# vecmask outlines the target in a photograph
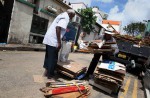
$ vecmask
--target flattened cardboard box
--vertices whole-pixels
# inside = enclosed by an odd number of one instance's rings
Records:
[[[122,76],[125,76],[126,72],[126,67],[122,64],[117,62],[111,61],[106,61],[102,62],[99,66],[98,64],[98,69],[101,73],[101,71],[106,71],[104,72],[109,73],[111,74],[109,75],[114,74]]]
[[[73,61],[71,61],[67,62],[63,63],[65,62],[58,62],[57,65],[58,63],[57,69],[58,71],[65,75],[67,75],[74,78],[79,75],[86,72],[86,67],[85,66]]]

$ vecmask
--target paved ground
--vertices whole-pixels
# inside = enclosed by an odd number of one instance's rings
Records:
[[[42,67],[44,59],[44,52],[40,52],[16,51],[0,51],[0,98],[45,98],[39,90],[41,87],[45,86],[46,79],[42,77],[43,69]],[[91,91],[91,95],[90,98],[144,98],[144,94],[141,83],[136,77],[129,74],[127,74],[124,83],[124,85],[120,91],[118,97],[113,95],[111,95],[111,96],[104,92],[93,87]],[[71,53],[69,58],[80,63],[85,65],[88,66],[93,55],[91,54]]]

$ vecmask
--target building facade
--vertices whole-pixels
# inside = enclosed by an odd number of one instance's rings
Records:
[[[0,14],[0,39],[5,39],[1,41],[0,42],[0,43],[4,42],[5,43],[25,44],[32,43],[42,43],[43,39],[48,27],[49,27],[57,15],[67,10],[68,9],[72,8],[77,11],[77,9],[84,9],[88,7],[83,3],[82,2],[78,3],[74,3],[70,4],[71,3],[67,1],[69,0],[1,0],[0,3],[0,7],[3,7],[0,9],[0,13],[6,13],[4,14]],[[85,40],[91,40],[95,38],[99,33],[101,28],[101,23],[102,19],[106,18],[104,12],[103,12],[96,8],[94,9],[93,7],[93,11],[95,11],[95,15],[97,16],[97,22],[94,26],[95,30],[88,35],[87,34]],[[81,20],[81,15],[77,12],[73,20],[73,22],[79,23],[75,26],[77,30]],[[6,20],[5,18],[6,16]]]
[[[8,34],[10,23],[12,10],[14,2],[14,0],[0,0],[0,43],[6,43],[7,41]]]
[[[96,21],[98,24],[102,24],[102,20],[103,20],[99,12],[96,8],[93,8],[94,13],[95,11],[95,16],[97,17]]]
[[[77,3],[71,3],[71,7],[76,11],[78,11],[78,9],[86,9],[87,7],[83,2],[79,2]]]
[[[5,42],[8,43],[22,44],[35,43],[41,43],[46,32],[48,27],[49,27],[57,15],[65,11],[70,8],[70,4],[69,2],[65,2],[65,0],[10,0],[8,1],[13,1],[12,8],[10,24],[8,28],[7,39]]]

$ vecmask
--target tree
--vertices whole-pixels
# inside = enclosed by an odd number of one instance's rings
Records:
[[[93,13],[92,8],[87,8],[85,9],[79,9],[78,11],[81,15],[82,17],[81,24],[83,31],[89,34],[94,28],[93,27],[93,26],[96,22],[96,16],[94,16],[94,11]]]
[[[130,35],[134,36],[136,34],[137,35],[142,33],[142,31],[143,33],[146,27],[144,23],[140,22],[135,22],[137,23],[132,23],[128,25],[123,28],[126,32],[129,36]]]

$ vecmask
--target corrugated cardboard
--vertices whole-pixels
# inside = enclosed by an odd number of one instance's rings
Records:
[[[64,74],[64,75],[71,76],[71,79],[73,75],[74,78],[80,75],[81,74],[86,72],[86,68],[85,65],[82,65],[76,62],[72,61],[68,62],[65,63],[63,62],[58,62],[58,66],[57,67],[58,71]]]

